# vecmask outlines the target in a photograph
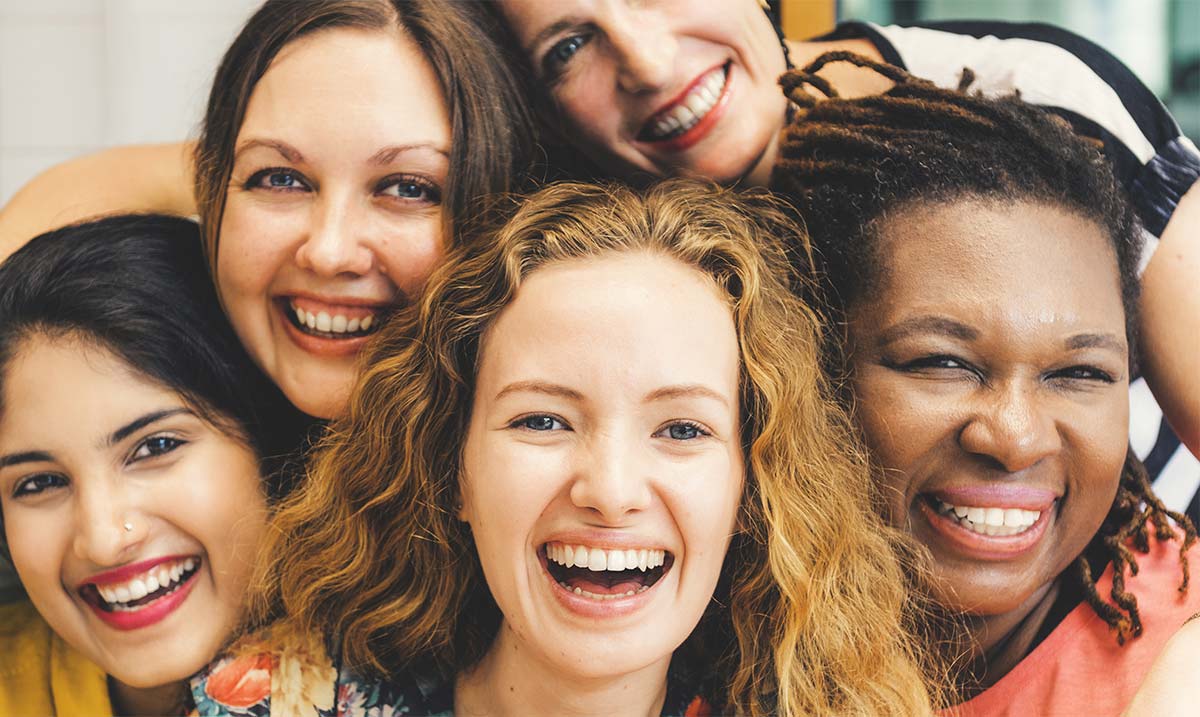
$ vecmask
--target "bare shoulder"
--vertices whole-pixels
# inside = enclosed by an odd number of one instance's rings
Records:
[[[1165,717],[1194,714],[1197,682],[1200,678],[1200,615],[1196,615],[1187,621],[1167,643],[1125,712],[1125,717]]]

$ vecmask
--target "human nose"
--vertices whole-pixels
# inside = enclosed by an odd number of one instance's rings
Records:
[[[650,467],[639,452],[627,441],[611,434],[597,438],[578,469],[570,492],[571,500],[575,505],[592,511],[607,524],[616,525],[622,523],[630,513],[646,509],[651,502]]]
[[[110,485],[80,489],[75,514],[76,527],[73,548],[77,557],[96,565],[114,565],[127,561],[136,546],[146,537],[148,526],[131,501],[116,488]]]
[[[1056,453],[1061,447],[1061,441],[1055,420],[1034,389],[1014,383],[995,388],[986,395],[981,406],[972,414],[959,436],[960,445],[968,452],[990,458],[1008,472],[1017,472],[1033,466],[1043,459]]]
[[[629,10],[614,19],[608,32],[608,40],[617,55],[617,84],[624,92],[635,93],[659,90],[667,86],[672,77],[676,47],[676,40],[659,15]]]
[[[374,253],[363,233],[363,218],[352,197],[333,194],[326,194],[314,205],[305,237],[297,251],[296,258],[297,265],[320,276],[329,278],[347,274],[359,276],[367,274],[374,266]]]

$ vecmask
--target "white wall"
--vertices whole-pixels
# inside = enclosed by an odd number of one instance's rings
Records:
[[[196,133],[217,61],[259,0],[0,0],[0,206],[7,202],[17,188],[44,169],[65,159],[116,144],[178,141]]]

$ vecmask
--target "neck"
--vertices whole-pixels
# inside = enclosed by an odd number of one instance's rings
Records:
[[[997,616],[969,617],[968,630],[974,646],[973,657],[969,672],[969,684],[963,685],[964,699],[993,685],[1006,675],[1036,647],[1035,641],[1043,624],[1060,593],[1060,579],[1055,580],[1033,595],[1015,610]]]
[[[504,623],[488,653],[477,667],[459,677],[455,691],[455,714],[468,716],[507,717],[535,714],[552,714],[579,717],[621,715],[631,717],[656,717],[660,715],[666,694],[666,678],[670,657],[633,673],[610,677],[583,676],[548,663],[532,653]]]
[[[109,675],[108,682],[108,689],[114,715],[182,715],[185,711],[186,684],[177,682],[149,688],[136,688],[125,684]]]

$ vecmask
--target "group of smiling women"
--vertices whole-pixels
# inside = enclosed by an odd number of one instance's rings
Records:
[[[0,713],[71,715],[971,715],[1166,714],[1183,704],[1200,639],[1186,621],[1200,610],[1192,520],[1160,501],[1129,442],[1129,385],[1141,365],[1186,446],[1200,446],[1200,399],[1185,347],[1200,301],[1182,272],[1196,256],[1199,157],[1158,104],[1129,110],[1161,131],[1149,155],[1131,153],[1107,127],[1124,119],[1039,109],[958,65],[946,89],[887,62],[879,28],[807,42],[785,40],[757,0],[503,0],[497,4],[416,0],[268,0],[247,22],[219,67],[195,146],[121,149],[55,169],[18,195],[0,218],[10,256],[0,269],[0,497],[4,546],[28,599],[0,607]],[[146,211],[69,224],[31,239],[32,231],[113,209]]]

